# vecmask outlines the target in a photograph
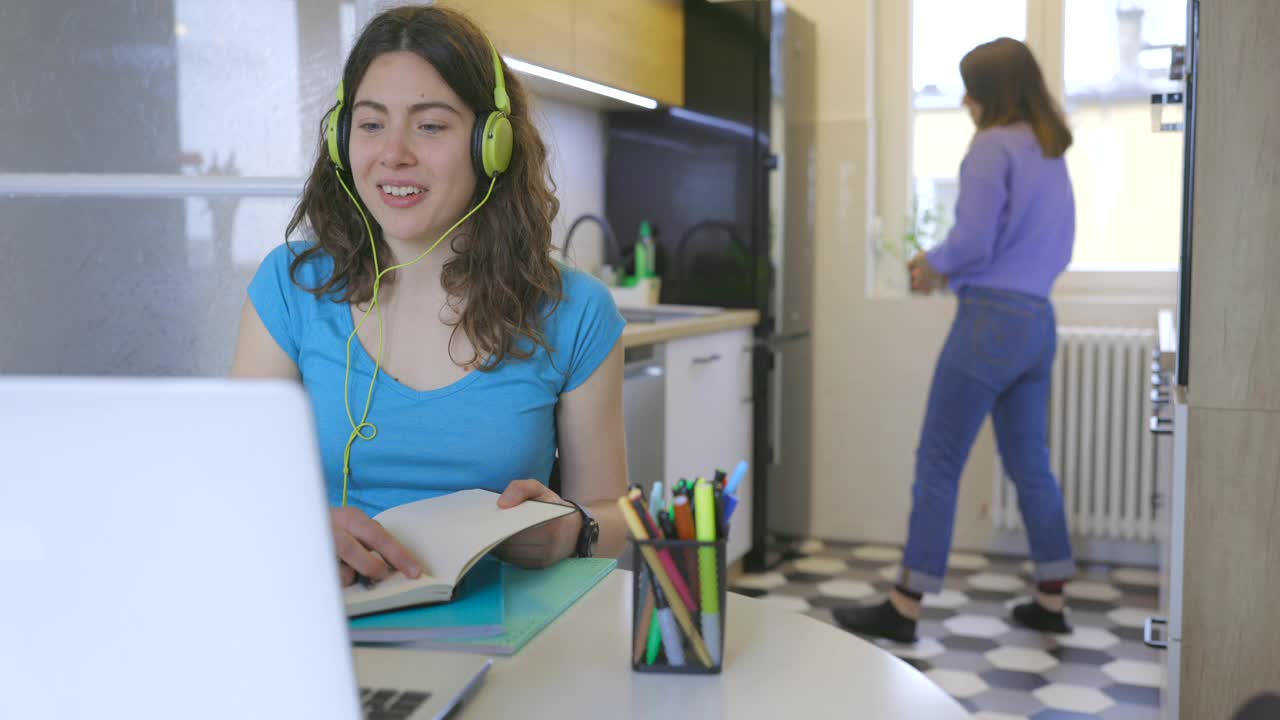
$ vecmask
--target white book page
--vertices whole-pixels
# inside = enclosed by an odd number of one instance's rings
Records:
[[[481,489],[471,489],[390,508],[374,517],[423,564],[423,576],[413,581],[396,572],[368,590],[357,586],[347,589],[345,599],[348,604],[389,598],[417,588],[434,585],[452,588],[478,558],[507,538],[523,530],[576,511],[573,507],[541,502],[527,501],[511,508],[501,509],[497,506],[498,493]],[[447,591],[440,599],[448,599]]]

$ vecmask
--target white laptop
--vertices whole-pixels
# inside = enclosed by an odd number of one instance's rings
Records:
[[[474,690],[492,661],[469,655],[388,649],[358,649],[349,645],[311,410],[304,391],[294,383],[263,381],[0,377],[0,718],[237,718],[431,718],[446,715]]]

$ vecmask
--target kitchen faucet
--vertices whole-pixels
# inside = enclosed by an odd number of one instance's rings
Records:
[[[748,273],[751,263],[750,254],[741,241],[736,224],[724,220],[706,219],[696,223],[685,231],[678,241],[676,246],[673,277],[676,281],[674,289],[683,294],[691,289],[690,275],[695,271],[686,255],[691,239],[707,230],[717,230],[725,232],[732,250],[737,252],[739,261],[743,264],[743,271]],[[722,272],[727,268],[717,267],[716,272]]]
[[[603,216],[587,213],[579,216],[571,223],[566,234],[565,241],[561,253],[566,260],[569,258],[570,243],[574,233],[578,226],[585,221],[593,221],[601,227],[605,240],[604,265],[614,265],[610,261],[610,256],[615,255],[618,259],[619,266],[623,261],[621,249],[618,247],[616,237],[610,224]]]

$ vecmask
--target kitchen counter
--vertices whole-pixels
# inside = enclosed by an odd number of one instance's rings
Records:
[[[708,334],[757,325],[759,321],[759,313],[754,310],[727,310],[717,313],[685,318],[659,320],[654,322],[628,321],[622,336],[624,348],[655,344],[684,337]],[[640,308],[631,309],[623,308],[624,312],[643,312]],[[664,306],[655,306],[660,309]]]

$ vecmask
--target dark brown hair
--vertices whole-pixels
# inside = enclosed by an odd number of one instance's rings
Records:
[[[1072,135],[1057,104],[1048,91],[1040,68],[1029,48],[1023,43],[1012,38],[1003,37],[978,46],[965,55],[960,64],[960,71],[968,96],[980,105],[981,111],[977,124],[979,129],[1025,122],[1031,127],[1045,155],[1051,157],[1061,157],[1072,143]]]
[[[441,284],[451,298],[466,298],[453,332],[464,331],[476,353],[464,366],[488,357],[482,369],[493,369],[508,356],[527,360],[539,346],[549,349],[540,320],[555,309],[562,296],[560,271],[550,257],[551,223],[559,207],[548,172],[546,147],[530,118],[528,99],[519,79],[504,68],[504,79],[510,100],[514,147],[509,169],[500,176],[487,203],[469,219],[466,233],[449,237],[455,254],[442,269]],[[349,104],[373,59],[388,52],[411,51],[433,66],[456,94],[481,118],[494,110],[495,73],[488,39],[472,21],[456,11],[432,6],[403,6],[384,11],[369,22],[355,43],[342,73]],[[334,292],[338,301],[356,304],[370,301],[375,277],[371,248],[359,210],[339,183],[324,142],[322,126],[317,158],[286,231],[286,237],[305,224],[316,244],[296,255],[290,270],[296,284],[301,265],[322,254],[332,257],[335,270],[323,284],[307,289],[318,297]],[[379,225],[369,217],[380,258],[392,257]],[[490,184],[478,178],[471,205],[480,201]],[[394,282],[394,272],[383,277],[382,284]]]

